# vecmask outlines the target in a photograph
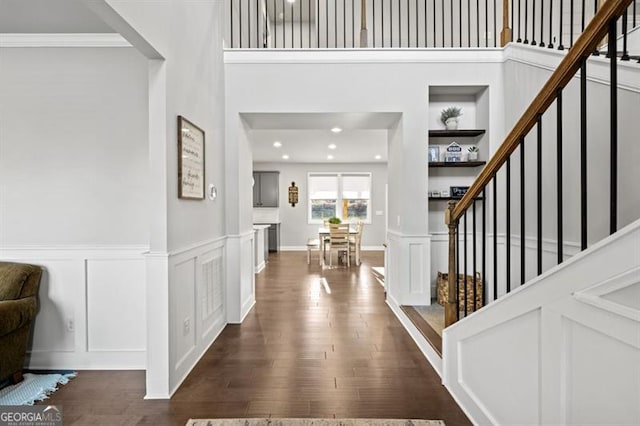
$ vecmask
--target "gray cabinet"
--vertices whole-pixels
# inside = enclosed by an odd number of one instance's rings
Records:
[[[253,188],[253,207],[279,207],[279,172],[264,172],[253,172],[254,185]]]
[[[280,224],[271,224],[268,230],[268,252],[278,252],[280,244]]]

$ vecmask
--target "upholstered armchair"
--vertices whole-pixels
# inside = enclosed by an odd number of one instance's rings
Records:
[[[0,382],[9,378],[13,384],[22,380],[22,371],[25,360],[27,346],[32,326],[37,310],[37,297],[42,271],[40,267],[34,265],[4,262],[0,262]]]

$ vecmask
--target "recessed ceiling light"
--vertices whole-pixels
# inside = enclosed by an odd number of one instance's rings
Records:
[[[334,144],[329,144],[328,147],[329,149],[334,150],[338,147]]]
[[[382,158],[381,155],[375,155],[375,159],[378,160],[380,160]]]
[[[274,147],[279,148],[283,145],[282,144],[280,141],[275,141],[273,144]]]
[[[289,4],[290,3],[295,3],[295,0],[287,0]]]
[[[338,127],[335,127],[330,130],[335,133],[339,133],[343,130],[342,129]]]
[[[282,154],[282,159],[286,160],[289,159],[289,155],[288,154],[284,154],[283,156]]]
[[[334,157],[333,155],[329,155],[328,154],[327,159],[331,160],[335,158]]]

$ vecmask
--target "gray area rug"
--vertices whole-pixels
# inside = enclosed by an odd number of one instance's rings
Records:
[[[298,418],[255,418],[251,419],[190,419],[186,426],[445,426],[444,422],[440,420],[424,420],[416,419],[412,420],[396,419],[338,419]]]

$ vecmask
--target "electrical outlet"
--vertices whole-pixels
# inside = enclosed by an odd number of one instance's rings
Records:
[[[73,319],[69,318],[68,318],[66,322],[66,328],[67,332],[74,332],[75,330],[75,324]]]
[[[384,212],[381,210],[377,210],[379,211],[375,211],[375,215],[378,216],[382,216]]]
[[[190,331],[190,317],[189,319],[188,317],[184,319],[183,328],[183,333],[184,335],[188,335]]]

